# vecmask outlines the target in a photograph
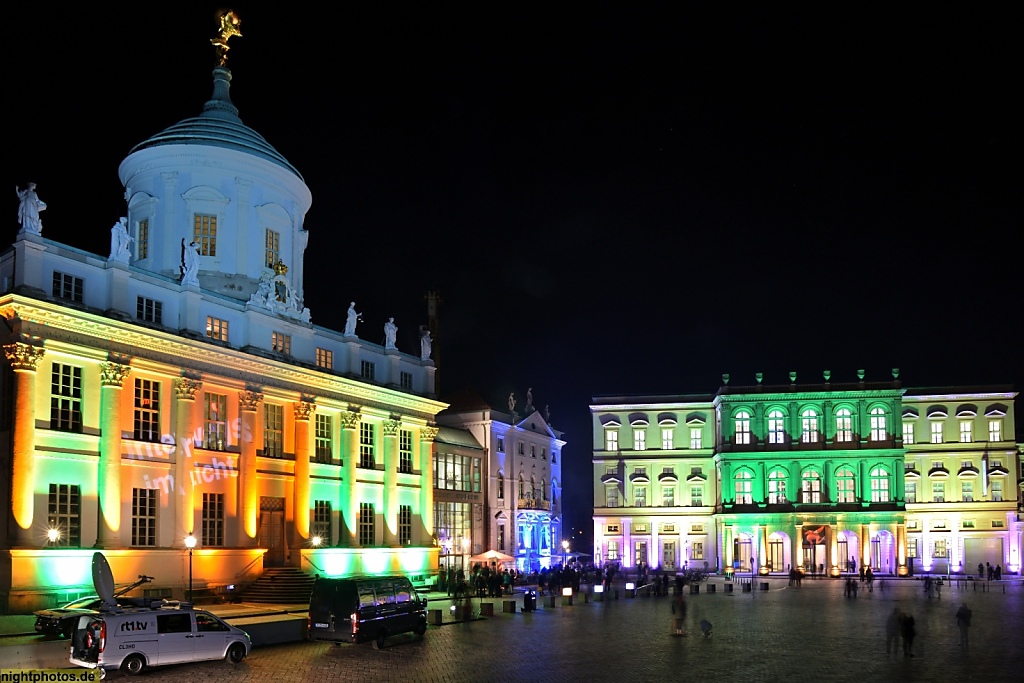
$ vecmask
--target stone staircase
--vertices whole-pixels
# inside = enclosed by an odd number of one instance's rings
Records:
[[[261,576],[243,592],[240,598],[242,602],[286,604],[308,604],[315,578],[295,567],[283,567],[279,568],[266,568]]]

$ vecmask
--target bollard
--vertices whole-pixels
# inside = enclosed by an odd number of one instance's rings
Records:
[[[700,590],[700,586],[701,585],[693,583],[695,584],[690,584],[690,593],[693,594],[699,594]]]
[[[562,606],[573,606],[573,598],[572,593],[568,595],[563,595],[561,602]]]
[[[516,600],[503,600],[502,603],[503,607],[502,609],[503,613],[509,613],[516,614]]]
[[[716,591],[716,585],[714,584],[708,584],[708,585],[707,589],[709,593],[715,593]]]
[[[432,609],[428,611],[428,620],[430,624],[435,625],[442,625],[442,610],[438,609]]]
[[[555,603],[556,596],[552,595],[547,595],[544,599],[544,606],[547,608],[553,608],[556,606]]]
[[[591,594],[590,592],[583,592],[584,600],[584,604],[590,604]]]
[[[763,591],[768,591],[769,589],[769,583],[767,582],[761,582],[760,585],[760,590]]]
[[[493,603],[489,602],[482,602],[480,609],[480,616],[493,616],[494,612],[493,607],[494,607]]]
[[[731,583],[728,583],[724,584],[724,592],[727,593],[733,593],[734,591],[734,585]]]
[[[749,582],[744,582],[742,585],[742,591],[745,592],[751,592],[752,588],[751,583]]]

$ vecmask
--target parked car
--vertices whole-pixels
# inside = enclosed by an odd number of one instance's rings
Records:
[[[36,611],[35,631],[50,638],[59,637],[70,638],[77,622],[78,617],[84,614],[100,608],[104,601],[99,597],[94,595],[80,598],[61,607]],[[151,600],[144,598],[134,598],[124,597],[125,594],[144,584],[153,581],[152,577],[140,575],[139,580],[115,592],[114,596],[119,607],[148,607]]]
[[[309,610],[309,639],[354,643],[374,641],[377,647],[383,647],[386,637],[408,631],[422,636],[426,630],[426,599],[420,597],[407,577],[400,575],[382,576],[359,576],[340,578],[318,578],[312,589]]]
[[[230,625],[211,613],[193,609],[190,604],[170,601],[153,608],[134,608],[116,612],[100,611],[79,615],[71,640],[70,663],[81,667],[99,669],[104,673],[119,669],[130,675],[136,675],[149,667],[221,659],[234,663],[241,662],[251,651],[251,639],[245,631]]]

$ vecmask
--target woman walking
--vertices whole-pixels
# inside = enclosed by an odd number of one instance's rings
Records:
[[[686,636],[684,628],[684,622],[686,611],[686,605],[681,591],[674,596],[672,604],[673,624],[674,635],[682,636]]]

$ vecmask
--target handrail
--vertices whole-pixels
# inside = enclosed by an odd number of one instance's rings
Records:
[[[260,555],[255,558],[241,570],[236,573],[236,581],[247,574],[255,563],[262,560],[264,556]]]
[[[320,572],[327,573],[315,563],[306,555],[302,553],[301,558],[308,562],[311,565]]]

